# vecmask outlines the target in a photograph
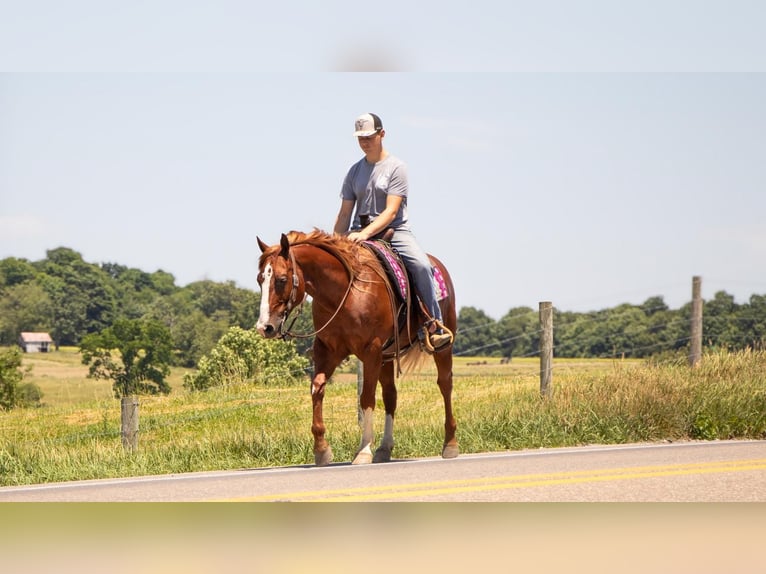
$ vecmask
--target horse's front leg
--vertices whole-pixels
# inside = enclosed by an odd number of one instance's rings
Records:
[[[315,363],[315,370],[311,385],[312,411],[312,424],[311,429],[314,439],[314,445],[313,449],[316,466],[325,466],[331,463],[333,459],[333,452],[325,437],[326,429],[323,418],[323,403],[326,384],[336,367],[339,361],[333,361],[329,349],[317,338],[313,347],[313,355]]]
[[[325,466],[331,463],[333,459],[333,455],[331,447],[325,438],[326,428],[323,419],[323,401],[327,379],[324,373],[317,373],[312,380],[311,391],[313,413],[311,430],[314,438],[314,445],[313,449],[315,462],[316,466]]]

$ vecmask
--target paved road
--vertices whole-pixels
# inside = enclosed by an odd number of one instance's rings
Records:
[[[201,473],[0,488],[0,501],[491,501],[705,501],[766,501],[766,445],[765,441],[728,441],[606,446],[533,450],[462,456],[452,460],[434,458],[396,461],[381,465],[357,466],[336,464],[323,468],[308,466]]]

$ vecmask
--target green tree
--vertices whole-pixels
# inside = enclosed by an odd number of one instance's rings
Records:
[[[170,273],[160,270],[153,272],[150,276],[154,290],[161,295],[169,295],[179,289],[175,284],[175,277]]]
[[[24,331],[49,331],[53,323],[53,306],[49,296],[36,280],[7,286],[0,297],[0,344],[7,345],[14,344],[18,339],[19,334]]]
[[[194,367],[202,357],[212,350],[221,337],[225,335],[230,326],[225,312],[221,312],[221,317],[215,314],[209,318],[197,309],[193,309],[190,313],[180,316],[175,320],[172,331],[174,344],[177,354],[177,360],[180,365],[188,367]]]
[[[116,298],[118,302],[118,309],[120,316],[127,318],[140,318],[145,315],[153,302],[159,295],[154,289],[150,274],[115,263],[103,263],[101,268],[109,277],[116,294]]]
[[[554,312],[554,355],[560,357],[587,357],[596,356],[604,350],[600,347],[602,335],[597,331],[603,312],[588,313]]]
[[[539,311],[535,311],[528,307],[517,307],[509,310],[499,321],[497,327],[497,332],[501,342],[502,356],[510,358],[514,356],[527,355],[533,353],[539,349],[540,331]]]
[[[740,311],[737,315],[737,322],[741,331],[739,348],[750,347],[761,348],[766,340],[766,295],[751,295],[747,304],[742,305]]]
[[[157,271],[151,274],[134,268],[130,268],[116,263],[104,263],[100,267],[111,279],[119,301],[119,310],[122,316],[129,318],[140,318],[148,312],[157,299],[170,295],[179,290],[175,285],[173,275],[161,271]]]
[[[738,305],[734,302],[734,297],[723,291],[717,291],[712,300],[704,302],[703,313],[703,343],[714,346],[733,347],[739,343],[741,333],[736,324]]]
[[[623,356],[636,357],[642,356],[645,349],[651,345],[647,316],[642,308],[627,304],[622,304],[611,310],[607,315],[602,325],[603,329],[603,338],[606,349],[604,356],[615,357]]]
[[[644,312],[647,316],[651,316],[655,314],[655,313],[668,311],[669,309],[662,296],[654,296],[647,299],[640,307]]]
[[[21,351],[17,348],[11,348],[9,349],[0,351],[0,409],[7,410],[13,409],[19,402],[18,390],[24,374],[21,368]]]
[[[498,340],[495,334],[496,321],[482,311],[474,307],[463,307],[459,310],[458,321],[458,333],[455,338],[454,351],[455,355],[490,355],[499,352]]]
[[[194,305],[208,317],[225,318],[230,326],[238,326],[246,330],[251,328],[256,324],[260,297],[255,292],[237,287],[233,281],[227,281],[222,284],[207,280],[192,283],[183,289],[191,292]]]
[[[11,286],[27,282],[35,278],[37,271],[31,262],[25,259],[19,259],[12,257],[0,260],[0,290],[5,286]]]
[[[110,327],[99,333],[87,335],[81,340],[80,351],[83,356],[83,364],[89,365],[89,378],[113,380],[114,395],[118,398],[139,394],[168,394],[171,390],[165,379],[169,374],[169,366],[172,360],[172,339],[166,327],[155,321],[119,319]]]
[[[229,327],[228,316],[225,312],[215,313],[213,318],[207,317],[195,304],[194,295],[189,289],[183,288],[170,295],[157,298],[152,304],[145,317],[160,322],[168,328],[171,334],[175,355],[174,364],[189,367],[195,366],[200,358],[211,351],[220,337],[224,335]]]
[[[644,356],[671,353],[679,350],[685,347],[688,343],[690,335],[690,327],[689,320],[683,317],[679,311],[672,310],[654,312],[648,318],[648,328],[651,338],[651,343],[644,354]]]
[[[108,274],[95,265],[84,262],[81,255],[77,252],[68,248],[62,247],[47,252],[47,259],[40,264],[41,269],[45,276],[40,282],[53,302],[54,314],[53,336],[57,345],[66,344],[77,344],[85,334],[99,332],[110,325],[117,317],[117,310],[115,292]]]
[[[184,387],[194,390],[202,390],[229,383],[239,383],[252,382],[264,384],[272,384],[276,382],[281,384],[292,383],[305,380],[305,371],[309,364],[307,359],[297,354],[294,343],[290,341],[266,339],[253,330],[244,330],[238,327],[232,327],[221,339],[210,354],[200,359],[197,372],[184,376]]]

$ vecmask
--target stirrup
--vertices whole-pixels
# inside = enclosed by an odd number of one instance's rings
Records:
[[[442,322],[435,319],[432,319],[424,324],[423,328],[425,332],[425,335],[421,343],[425,350],[431,354],[442,351],[451,346],[454,341],[454,335],[452,331],[445,326]],[[430,328],[434,323],[437,327],[437,331],[439,329],[443,330],[443,334],[449,337],[448,342],[444,343],[438,347],[434,347],[430,340],[431,338]]]

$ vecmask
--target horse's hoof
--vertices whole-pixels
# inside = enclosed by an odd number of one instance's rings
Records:
[[[382,446],[375,450],[374,456],[372,460],[373,463],[385,463],[391,461],[391,449]]]
[[[333,460],[333,456],[332,449],[328,446],[326,450],[322,451],[314,452],[315,462],[316,466],[326,466],[330,464]]]
[[[457,445],[445,445],[442,451],[442,458],[449,459],[458,457],[459,449]]]
[[[373,459],[371,452],[368,450],[362,450],[357,454],[352,462],[353,466],[354,465],[370,464]]]

